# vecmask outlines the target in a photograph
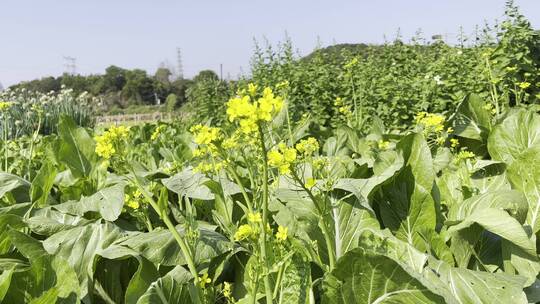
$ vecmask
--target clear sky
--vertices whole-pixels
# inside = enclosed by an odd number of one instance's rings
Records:
[[[411,37],[420,27],[428,38],[433,34],[446,34],[451,38],[456,36],[461,25],[469,33],[473,33],[475,25],[501,18],[504,11],[504,0],[325,0],[277,0],[271,1],[249,0],[193,0],[189,1],[153,0],[0,0],[0,82],[6,87],[17,82],[50,75],[57,76],[65,70],[63,56],[76,57],[77,72],[83,74],[102,73],[106,67],[112,64],[127,68],[141,68],[153,73],[160,63],[167,60],[174,65],[176,61],[176,47],[180,47],[183,53],[184,73],[189,78],[204,68],[219,71],[219,65],[223,64],[224,75],[235,77],[242,71],[248,71],[255,39],[261,41],[266,37],[272,44],[283,40],[287,32],[300,54],[307,54],[315,47],[319,38],[323,46],[335,43],[375,43],[384,41],[384,36],[393,37],[399,27],[405,38]],[[516,0],[522,12],[536,28],[540,28],[540,0]]]

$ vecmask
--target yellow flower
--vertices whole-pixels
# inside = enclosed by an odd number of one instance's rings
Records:
[[[389,148],[389,144],[390,144],[388,141],[380,140],[378,142],[378,148],[382,150],[387,150]]]
[[[230,300],[232,299],[231,284],[228,282],[224,282],[223,285],[222,291],[223,295],[226,299]]]
[[[326,163],[326,159],[322,157],[320,157],[313,160],[313,167],[316,169],[321,169]]]
[[[248,88],[247,90],[251,96],[255,96],[257,91],[258,87],[256,84],[250,83],[248,84]]]
[[[337,106],[338,107],[343,105],[342,100],[342,98],[340,97],[336,97],[335,101],[334,102],[334,106]]]
[[[288,227],[278,226],[278,232],[276,234],[276,239],[279,241],[285,241],[287,239]]]
[[[151,136],[151,140],[153,141],[157,139],[161,133],[162,131],[166,129],[166,126],[164,125],[159,125],[154,131]]]
[[[206,284],[210,284],[212,281],[213,280],[209,278],[208,273],[206,273],[199,277],[199,283],[202,289],[203,287],[203,290],[206,286]]]
[[[290,167],[293,162],[297,159],[297,154],[295,148],[288,148],[283,142],[278,145],[279,150],[272,150],[267,153],[268,161],[268,165],[271,167],[278,168],[280,174],[290,174]]]
[[[314,138],[313,137],[309,137],[308,139],[302,140],[298,143],[296,144],[296,148],[299,152],[305,156],[311,156],[315,151],[316,153],[319,149],[319,145],[318,141]]]
[[[115,153],[116,151],[111,141],[109,136],[105,135],[100,135],[102,136],[97,136],[94,138],[96,142],[96,146],[95,151],[97,155],[106,159],[110,159]]]
[[[519,82],[519,87],[522,89],[526,89],[530,87],[531,84],[528,82],[521,82],[520,84]]]
[[[237,241],[241,241],[250,237],[254,234],[254,230],[253,229],[250,225],[246,224],[244,224],[239,227],[234,236],[234,239]]]
[[[248,216],[248,221],[252,223],[260,223],[262,220],[261,214],[258,212],[254,213],[249,213]]]
[[[308,178],[305,183],[305,187],[309,189],[313,188],[316,184],[316,180],[313,178]]]
[[[454,132],[454,129],[452,127],[448,127],[446,132],[449,133],[449,134]]]
[[[11,102],[0,101],[0,112],[6,111],[14,104]]]
[[[209,127],[205,125],[198,124],[190,128],[190,132],[192,132],[195,138],[195,142],[199,145],[207,145],[219,139],[220,134],[220,130],[218,128],[210,127]]]
[[[455,138],[451,138],[453,139],[450,139],[451,147],[454,148],[458,146],[459,144],[459,140]]]
[[[444,129],[445,118],[443,115],[437,114],[428,113],[424,112],[421,112],[416,115],[415,119],[416,123],[424,128],[424,131],[428,133],[433,132],[442,132]]]
[[[457,161],[464,160],[468,159],[473,158],[476,156],[473,152],[465,150],[463,150],[459,152],[456,157],[457,159]]]
[[[226,112],[229,120],[232,122],[238,120],[240,125],[240,128],[243,133],[249,134],[258,130],[257,121],[271,121],[274,116],[281,111],[284,102],[282,98],[274,95],[271,89],[267,87],[263,89],[262,96],[257,100],[252,102],[251,98],[256,95],[257,86],[251,85],[247,88],[251,95],[240,95],[229,100],[226,104],[227,108]]]

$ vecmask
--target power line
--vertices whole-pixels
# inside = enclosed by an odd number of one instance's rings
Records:
[[[179,79],[183,79],[184,77],[184,73],[183,69],[182,58],[181,50],[178,46],[177,48],[177,78]]]
[[[64,72],[67,74],[72,75],[76,75],[76,68],[77,70],[76,63],[76,58],[74,57],[67,56],[63,56],[64,62],[64,68],[65,68]]]

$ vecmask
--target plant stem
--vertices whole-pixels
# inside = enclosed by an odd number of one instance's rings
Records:
[[[265,265],[265,274],[263,278],[265,287],[266,299],[267,304],[273,304],[273,289],[270,282],[269,275],[269,261],[267,257],[266,238],[266,232],[268,212],[268,164],[264,133],[261,124],[259,124],[258,127],[260,143],[261,148],[263,157],[263,186],[262,209],[263,213],[262,218],[261,229],[262,233],[262,237],[260,241],[261,253],[261,257]]]
[[[194,294],[196,298],[192,300],[196,303],[201,303],[202,291],[199,285],[197,282],[199,278],[197,269],[190,251],[184,239],[180,235],[173,224],[170,220],[165,210],[160,210],[159,206],[152,197],[152,195],[141,186],[135,175],[133,171],[134,177],[134,181],[137,186],[147,201],[158,214],[165,224],[179,245],[185,259],[187,263],[189,271],[190,271],[194,279],[193,285],[194,283],[196,290]]]
[[[308,195],[313,202],[319,214],[320,218],[322,222],[321,228],[323,233],[327,249],[328,256],[329,260],[330,270],[334,269],[336,259],[335,252],[326,223],[323,212],[320,207],[318,203],[316,198],[311,191],[311,190],[306,187],[294,170],[292,170],[292,176],[295,181],[299,184]]]

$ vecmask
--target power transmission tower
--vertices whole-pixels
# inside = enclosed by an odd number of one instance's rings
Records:
[[[183,73],[183,69],[182,58],[181,50],[178,46],[177,51],[177,78],[179,79],[183,79],[184,77]]]
[[[75,75],[76,73],[76,58],[68,56],[63,56],[64,61],[65,73],[71,75]]]

